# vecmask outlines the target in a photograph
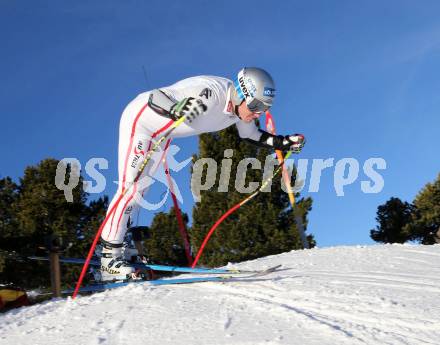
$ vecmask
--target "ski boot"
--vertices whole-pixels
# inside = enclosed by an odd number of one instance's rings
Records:
[[[148,258],[143,255],[140,255],[138,251],[135,247],[133,247],[126,243],[124,243],[123,248],[123,256],[125,260],[131,263],[140,263],[147,264],[149,263]]]
[[[140,255],[138,251],[135,247],[131,247],[128,243],[124,243],[123,250],[123,259],[129,263],[136,264],[147,265],[150,263],[147,257],[143,255]],[[153,271],[147,267],[144,268],[146,269],[138,269],[137,273],[142,279],[147,280],[154,280],[155,276]]]
[[[101,240],[100,246],[101,250],[99,254],[99,248],[96,254],[100,257],[101,263],[100,276],[100,280],[105,282],[110,281],[119,281],[136,280],[141,279],[135,267],[134,267],[124,258],[123,251],[123,244],[114,244]],[[99,275],[95,275],[96,278]]]

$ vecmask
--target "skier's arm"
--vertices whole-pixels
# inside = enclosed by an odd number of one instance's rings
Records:
[[[277,150],[291,150],[297,153],[300,152],[305,143],[305,139],[303,135],[297,134],[286,136],[278,135],[274,135],[260,129],[256,126],[254,122],[248,123],[241,121],[237,123],[237,127],[241,138],[243,138],[248,141],[255,145],[263,147],[270,148]]]
[[[169,118],[175,121],[186,115],[190,123],[194,118],[200,115],[207,111],[207,107],[202,100],[193,97],[189,97],[185,98],[180,101],[176,101],[172,99],[162,91],[158,89],[154,89],[156,90],[151,91],[148,102],[149,107],[153,110],[158,114],[165,117]]]

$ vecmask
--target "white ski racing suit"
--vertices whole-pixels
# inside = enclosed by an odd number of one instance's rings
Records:
[[[152,160],[145,168],[140,179],[132,185],[145,155],[152,146],[155,140],[161,136],[173,121],[169,118],[158,114],[148,104],[151,91],[138,95],[125,109],[122,114],[119,131],[118,166],[119,180],[118,189],[109,206],[108,213],[117,201],[118,206],[103,228],[101,238],[105,241],[114,244],[122,244],[127,229],[130,215],[135,213],[139,207],[138,200],[146,190],[149,183],[145,181],[150,179],[161,162],[164,151],[155,153]],[[259,141],[261,134],[254,122],[246,123],[234,114],[229,92],[232,81],[224,78],[212,76],[198,76],[185,79],[167,87],[160,88],[168,97],[177,102],[188,97],[200,98],[207,107],[207,111],[190,123],[183,123],[174,129],[171,136],[173,138],[192,136],[208,132],[215,132],[236,124],[240,137]],[[120,198],[126,188],[130,188],[122,198]]]

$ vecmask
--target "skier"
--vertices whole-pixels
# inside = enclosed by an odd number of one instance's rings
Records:
[[[300,151],[305,143],[304,135],[275,136],[258,128],[254,121],[272,106],[275,95],[275,85],[271,76],[263,69],[246,67],[239,71],[234,81],[225,78],[213,76],[198,76],[185,79],[169,86],[139,94],[124,110],[120,121],[119,138],[119,159],[118,163],[119,179],[118,190],[109,206],[109,211],[118,202],[115,211],[103,228],[100,241],[101,271],[101,280],[106,281],[136,278],[136,270],[123,256],[123,241],[130,215],[139,208],[139,196],[146,191],[148,183],[141,183],[152,176],[160,161],[157,157],[146,166],[139,181],[133,183],[143,159],[157,138],[167,129],[169,125],[183,116],[188,118],[172,132],[171,138],[184,137],[218,131],[235,124],[241,137],[257,145],[275,149]]]

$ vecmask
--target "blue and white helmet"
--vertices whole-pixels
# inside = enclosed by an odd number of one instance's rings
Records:
[[[236,99],[234,99],[234,103],[238,105],[245,101],[249,109],[253,112],[263,112],[267,110],[272,106],[275,95],[275,84],[269,73],[262,69],[254,67],[245,67],[238,72],[237,77],[234,81],[234,85],[236,92]]]

